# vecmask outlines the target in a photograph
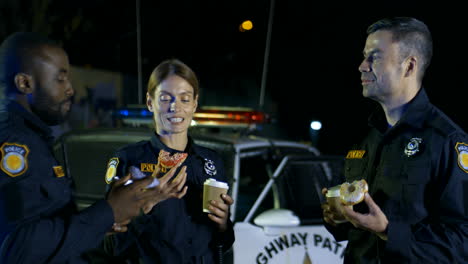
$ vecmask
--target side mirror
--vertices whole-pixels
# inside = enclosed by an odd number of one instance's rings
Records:
[[[291,210],[285,209],[270,209],[263,212],[254,219],[254,223],[259,226],[263,227],[264,230],[267,235],[277,235],[280,233],[282,228],[287,227],[294,227],[300,225],[300,220]]]

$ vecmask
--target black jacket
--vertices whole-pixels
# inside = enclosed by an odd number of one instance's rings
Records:
[[[369,184],[369,193],[388,218],[388,241],[384,241],[370,232],[355,228],[349,223],[341,224],[336,228],[326,226],[338,241],[349,240],[345,255],[345,263],[468,263],[468,137],[463,131],[438,109],[430,103],[424,90],[422,89],[410,103],[406,112],[395,126],[389,128],[382,110],[376,112],[369,118],[370,130],[364,141],[350,151],[345,162],[345,175],[348,182],[364,178]],[[364,202],[354,207],[356,211],[366,212],[367,207]],[[363,151],[364,155],[356,155],[357,151]]]
[[[218,245],[222,245],[224,250],[230,249],[234,241],[234,234],[231,222],[229,220],[229,229],[223,234],[218,233],[215,225],[202,210],[202,202],[203,184],[206,179],[211,178],[227,182],[222,161],[219,155],[212,150],[196,145],[189,137],[189,142],[185,152],[189,154],[182,166],[187,165],[187,182],[188,190],[186,195],[181,199],[168,199],[156,205],[148,215],[143,215],[132,221],[128,232],[115,235],[107,241],[113,245],[106,245],[107,248],[111,248],[111,254],[115,256],[137,258],[144,263],[202,263],[207,264],[214,263],[218,253]],[[117,176],[127,175],[129,166],[135,166],[143,171],[147,176],[151,175],[157,162],[159,152],[162,148],[172,154],[178,151],[166,147],[155,133],[150,141],[145,141],[129,145],[119,150],[111,160],[118,161],[116,172]],[[113,166],[111,161],[107,166]]]
[[[28,112],[17,103],[11,102],[6,111],[0,111],[0,148],[1,152],[0,177],[0,242],[1,246],[0,263],[10,263],[14,264],[25,263],[76,263],[81,262],[79,256],[84,251],[97,246],[102,240],[106,232],[110,230],[114,220],[112,209],[106,201],[100,201],[88,208],[78,213],[72,199],[71,179],[65,173],[54,157],[51,147],[53,140],[50,128],[35,116]]]

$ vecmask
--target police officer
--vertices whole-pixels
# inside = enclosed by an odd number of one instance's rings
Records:
[[[131,166],[137,167],[147,176],[155,175],[160,168],[158,164],[158,157],[161,150],[168,152],[172,157],[188,155],[180,166],[187,173],[187,183],[183,190],[187,192],[186,196],[182,199],[169,199],[156,205],[150,214],[141,216],[131,223],[129,227],[129,232],[116,234],[107,241],[106,247],[111,255],[124,257],[145,263],[214,263],[222,253],[230,248],[234,240],[232,224],[229,219],[229,206],[234,202],[229,195],[222,195],[222,202],[211,201],[210,209],[211,213],[203,213],[202,206],[203,185],[206,179],[211,178],[226,182],[222,160],[214,151],[197,145],[188,135],[188,129],[197,106],[198,96],[198,81],[193,71],[186,65],[178,60],[168,60],[161,63],[152,73],[148,84],[147,101],[147,108],[154,113],[155,131],[150,140],[126,146],[119,150],[113,158],[109,161],[108,170],[113,171],[116,166],[116,175],[124,175]],[[112,181],[114,175],[108,174],[106,181]]]
[[[348,182],[364,179],[369,183],[369,192],[365,195],[364,202],[354,206],[354,210],[347,207],[341,208],[341,212],[349,222],[337,224],[333,221],[340,217],[340,213],[333,213],[327,204],[323,205],[324,218],[328,229],[338,241],[348,240],[344,263],[468,263],[468,139],[466,133],[430,102],[422,85],[424,73],[430,62],[432,54],[431,35],[425,23],[413,18],[398,17],[378,21],[368,28],[368,35],[364,50],[364,58],[359,67],[364,96],[378,102],[381,106],[369,119],[370,129],[365,139],[348,153],[345,163],[345,175]]]
[[[125,176],[112,187],[106,200],[99,201],[85,210],[78,212],[71,196],[71,181],[53,156],[51,147],[53,140],[49,126],[58,124],[64,120],[70,110],[74,92],[69,79],[70,67],[66,52],[53,42],[34,33],[16,33],[5,39],[0,48],[0,233],[0,263],[79,263],[83,261],[80,256],[83,252],[98,245],[107,232],[119,232],[126,231],[128,222],[142,212],[148,212],[159,200],[180,195],[180,191],[173,187],[172,192],[148,191],[143,188],[152,181],[144,179],[131,186],[124,186],[130,175]]]

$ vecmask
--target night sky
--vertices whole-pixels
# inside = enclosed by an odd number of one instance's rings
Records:
[[[357,5],[344,6],[335,1],[319,4],[314,1],[276,0],[273,20],[264,110],[274,117],[276,130],[265,129],[263,133],[294,140],[309,141],[309,124],[311,120],[322,120],[323,127],[319,135],[318,147],[324,154],[342,154],[365,133],[368,114],[376,105],[361,96],[360,75],[357,68],[361,61],[367,26],[381,18],[392,16],[413,16],[425,22],[432,32],[434,43],[434,57],[423,82],[431,101],[468,132],[468,120],[466,110],[468,96],[467,33],[468,23],[462,7],[448,2],[419,5],[411,1],[389,1],[389,3],[361,2]],[[153,68],[161,61],[168,58],[179,58],[193,68],[199,77],[202,90],[200,105],[226,105],[258,108],[264,60],[270,2],[266,0],[208,1],[189,0],[179,1],[157,1],[141,0],[141,44],[143,77],[144,86]],[[51,1],[44,20],[49,24],[49,36],[61,39],[73,65],[116,71],[135,79],[137,75],[137,43],[135,1],[123,1],[97,0],[93,1]],[[0,30],[3,35],[15,30],[18,22],[7,20],[13,16],[5,7],[9,1],[4,1],[0,16],[4,23]],[[138,102],[136,86],[127,84],[125,102],[134,103]],[[248,18],[254,22],[253,31],[239,32],[239,23]],[[35,5],[29,12],[35,13]],[[24,6],[29,1],[20,1]]]

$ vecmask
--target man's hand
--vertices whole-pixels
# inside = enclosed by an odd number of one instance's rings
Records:
[[[209,209],[211,213],[208,214],[208,217],[214,222],[218,225],[218,230],[219,232],[223,232],[227,230],[227,224],[229,213],[229,209],[230,205],[232,205],[234,201],[233,200],[229,195],[225,194],[221,195],[221,197],[224,202],[223,203],[212,200],[211,199],[210,204],[208,208]]]
[[[130,220],[134,217],[140,214],[141,208],[145,205],[146,201],[143,197],[145,193],[145,187],[150,184],[152,180],[150,177],[140,180],[136,180],[131,184],[126,186],[124,185],[131,177],[130,173],[126,175],[126,176],[114,182],[108,196],[107,200],[113,210],[115,223],[122,223],[126,222]]]
[[[175,172],[179,165],[174,167],[162,177],[158,179],[159,181],[159,185],[153,188],[147,189],[148,195],[152,198],[144,205],[143,210],[146,215],[157,203],[170,198],[175,198],[179,199],[183,197],[187,192],[188,186],[184,186],[186,181],[187,175],[186,170],[186,166],[183,166],[177,176],[173,180],[172,178]],[[152,177],[156,177],[159,173],[159,167],[157,167],[153,173]]]
[[[106,235],[110,235],[118,233],[123,233],[127,231],[128,230],[127,225],[132,221],[128,220],[127,221],[120,223],[114,223],[112,227],[111,231],[107,232]]]
[[[131,175],[129,174],[115,182],[112,186],[107,199],[113,210],[115,223],[124,223],[139,215],[142,212],[146,214],[158,203],[169,198],[182,198],[186,193],[187,189],[184,185],[186,180],[186,166],[182,167],[179,173],[175,179],[170,181],[178,166],[174,166],[168,173],[159,179],[159,185],[153,188],[149,189],[146,187],[153,181],[153,177],[148,177],[138,180],[136,180],[131,184],[125,186],[124,183],[130,179]],[[160,171],[155,171],[156,175]]]
[[[327,187],[322,189],[322,193],[325,197],[325,201],[327,201],[321,205],[321,207],[323,211],[323,218],[325,222],[333,226],[336,226],[338,222],[342,224],[344,217],[340,210],[344,206],[340,206],[340,208],[332,208],[331,204],[328,203],[327,199],[326,194],[328,191]]]
[[[388,220],[385,214],[381,211],[380,207],[376,204],[367,192],[364,200],[369,208],[369,213],[365,214],[358,213],[351,209],[347,207],[342,207],[343,214],[355,227],[370,231],[375,233],[384,240],[388,239],[387,238],[385,231],[388,225]]]

